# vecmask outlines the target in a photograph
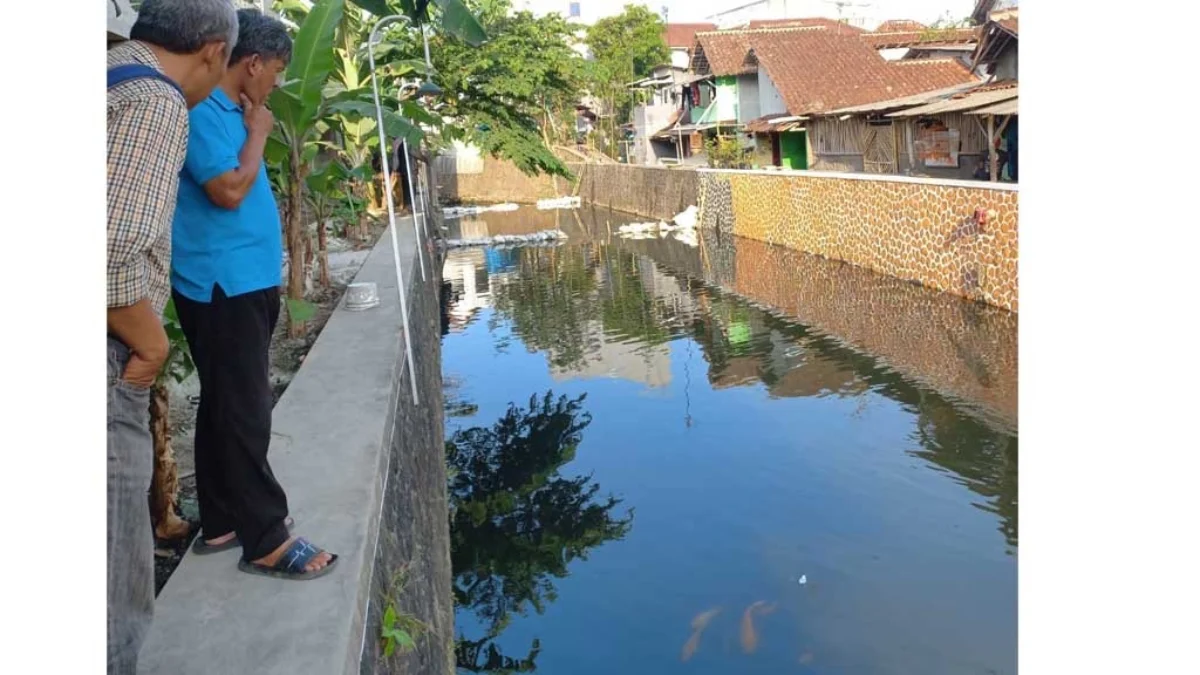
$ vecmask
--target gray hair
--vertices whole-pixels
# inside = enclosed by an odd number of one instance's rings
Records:
[[[244,59],[257,54],[265,61],[275,58],[288,64],[292,55],[292,40],[285,25],[277,19],[267,16],[255,9],[242,9],[237,11],[238,27],[238,39],[230,59],[230,67]]]
[[[229,0],[144,0],[139,7],[137,19],[130,31],[130,39],[152,44],[177,54],[194,54],[208,44],[224,41],[226,45],[226,54],[230,53],[238,39],[238,20],[233,6]]]

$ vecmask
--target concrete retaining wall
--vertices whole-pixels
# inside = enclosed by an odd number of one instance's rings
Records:
[[[543,176],[529,176],[520,171],[515,165],[507,161],[485,156],[482,160],[482,171],[455,173],[452,162],[440,162],[436,178],[439,194],[443,202],[480,203],[499,203],[503,202],[532,203],[540,199],[555,197],[570,193],[571,185],[566,179]]]
[[[577,193],[586,202],[638,215],[650,219],[670,219],[690,206],[697,204],[699,176],[695,170],[675,168],[618,164],[580,164],[571,166],[572,171],[576,172],[580,182]]]
[[[338,306],[275,408],[270,456],[274,472],[287,491],[297,533],[340,555],[339,569],[319,580],[295,582],[253,576],[237,571],[238,551],[206,556],[187,554],[157,599],[155,619],[139,662],[139,674],[205,675],[219,673],[364,675],[377,673],[452,674],[454,637],[441,380],[437,260],[425,259],[426,279],[418,272],[418,247],[410,219],[398,219],[396,230],[405,275],[411,336],[404,335],[391,234],[386,231],[355,278],[377,284],[380,306],[359,313]],[[424,627],[413,631],[417,649],[383,660],[380,619],[389,606]],[[419,406],[411,398],[412,372],[405,365],[404,341],[413,339]],[[393,594],[393,581],[402,571],[407,579],[401,592]]]

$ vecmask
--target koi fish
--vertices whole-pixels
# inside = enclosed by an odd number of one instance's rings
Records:
[[[769,604],[765,601],[758,601],[748,606],[743,615],[741,622],[741,645],[745,653],[750,654],[757,650],[759,639],[753,623],[753,617],[756,613],[760,615],[767,615],[774,611],[777,606],[773,603]]]
[[[714,617],[720,612],[720,607],[708,610],[697,615],[692,619],[691,624],[693,632],[683,647],[681,654],[681,662],[687,662],[692,657],[698,648],[702,633]]]

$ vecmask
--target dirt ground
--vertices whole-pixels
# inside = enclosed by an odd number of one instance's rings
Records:
[[[303,338],[287,338],[286,311],[281,312],[281,319],[273,337],[270,351],[271,361],[271,376],[275,403],[281,397],[340,300],[346,288],[366,259],[384,229],[383,224],[374,224],[365,243],[358,244],[331,236],[328,241],[331,285],[328,289],[314,289],[307,298],[317,309]],[[181,516],[192,523],[192,532],[186,539],[175,542],[158,542],[156,546],[156,593],[160,591],[180,561],[198,527],[198,513],[195,494],[194,457],[194,426],[199,393],[198,379],[194,375],[182,383],[170,383],[171,444],[177,458],[180,480],[179,512]]]

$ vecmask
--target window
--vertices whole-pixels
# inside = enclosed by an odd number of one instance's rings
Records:
[[[581,2],[570,2],[569,5],[569,18],[579,18],[581,15]]]

